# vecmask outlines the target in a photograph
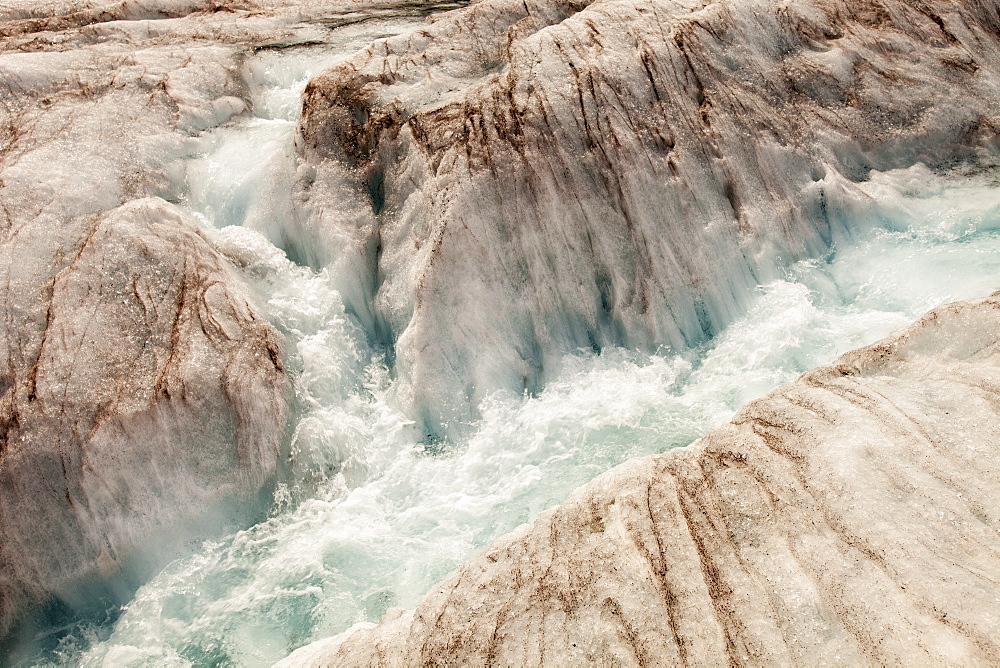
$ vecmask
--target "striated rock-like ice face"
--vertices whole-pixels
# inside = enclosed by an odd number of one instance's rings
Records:
[[[287,385],[281,362],[281,339],[272,327],[258,318],[235,270],[214,251],[190,220],[164,201],[148,197],[59,228],[57,238],[45,220],[26,224],[0,248],[3,283],[0,295],[7,316],[0,332],[2,386],[0,460],[0,599],[5,627],[20,606],[56,595],[72,609],[100,608],[103,596],[128,594],[119,577],[142,578],[190,538],[213,526],[244,524],[261,508],[256,495],[274,475],[286,417]]]
[[[687,346],[717,332],[741,312],[753,287],[774,278],[781,265],[822,253],[850,235],[850,211],[866,198],[856,187],[871,171],[976,160],[995,142],[1000,105],[997,9],[987,2],[801,1],[797,2],[601,0],[586,2],[488,0],[441,17],[425,28],[379,42],[317,78],[306,89],[299,141],[301,153],[315,170],[309,194],[315,243],[309,261],[343,267],[342,292],[373,334],[395,347],[397,369],[408,386],[410,404],[430,436],[450,433],[492,390],[535,391],[555,373],[564,352],[618,345],[641,350]]]
[[[1000,493],[1000,412],[1000,293],[988,299],[954,303],[937,309],[896,335],[850,353],[743,407],[730,423],[687,448],[629,462],[592,481],[558,507],[492,545],[435,586],[414,612],[390,611],[379,626],[365,624],[295,652],[279,666],[360,665],[791,665],[990,665],[1000,660],[998,596],[1000,518],[994,501]]]

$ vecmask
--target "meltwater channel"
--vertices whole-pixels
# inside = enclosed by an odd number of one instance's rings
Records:
[[[267,666],[308,642],[340,633],[357,622],[376,621],[391,607],[412,607],[435,582],[491,541],[565,499],[573,489],[628,458],[684,446],[729,419],[739,406],[810,368],[904,326],[934,306],[957,299],[984,296],[1000,287],[1000,184],[995,173],[933,175],[924,167],[873,175],[865,187],[871,198],[855,244],[789,268],[784,279],[760,287],[739,319],[702,348],[642,355],[621,349],[568,354],[562,374],[536,396],[495,396],[482,407],[482,418],[469,438],[427,450],[395,403],[392,373],[343,306],[334,275],[293,264],[282,250],[294,242],[293,138],[300,93],[309,77],[374,38],[403,30],[407,21],[368,23],[343,31],[341,44],[256,53],[243,67],[253,99],[253,113],[195,138],[176,166],[178,199],[197,218],[216,247],[243,268],[273,323],[287,336],[298,407],[287,473],[265,522],[198,548],[191,556],[175,561],[141,589],[112,624],[80,623],[63,630],[58,644],[30,662],[90,666]]]

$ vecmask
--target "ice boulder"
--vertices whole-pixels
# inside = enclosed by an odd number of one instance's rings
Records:
[[[280,361],[282,340],[272,326],[261,320],[235,271],[202,237],[195,224],[166,202],[149,197],[55,230],[40,221],[25,226],[0,246],[0,303],[5,304],[0,346],[0,636],[24,607],[53,600],[76,611],[96,608],[122,594],[205,528],[243,525],[264,509],[259,498],[274,477],[287,414],[289,386]]]

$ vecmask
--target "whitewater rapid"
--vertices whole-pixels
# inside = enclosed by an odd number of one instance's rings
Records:
[[[388,350],[369,340],[336,289],[344,283],[330,270],[307,266],[308,240],[299,232],[294,138],[299,96],[308,78],[372,38],[402,30],[408,23],[366,24],[346,34],[344,44],[258,53],[245,63],[244,72],[254,103],[252,112],[191,140],[175,171],[177,202],[197,217],[214,246],[243,269],[271,321],[289,338],[287,362],[296,387],[296,416],[270,516],[256,526],[196,547],[145,585],[112,623],[83,621],[52,634],[31,662],[99,666],[268,665],[308,642],[339,633],[359,622],[376,622],[390,607],[412,607],[434,583],[473,553],[562,500],[577,487],[626,459],[686,445],[727,420],[740,405],[845,351],[880,338],[940,303],[987,294],[1000,287],[1000,193],[995,172],[935,175],[923,167],[872,176],[864,188],[871,200],[856,210],[856,240],[825,257],[791,265],[783,279],[760,287],[740,318],[702,348],[643,355],[617,348],[568,354],[559,376],[535,396],[497,394],[488,399],[470,436],[458,442],[426,442],[401,410]]]

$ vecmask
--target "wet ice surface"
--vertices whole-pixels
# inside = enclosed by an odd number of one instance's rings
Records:
[[[439,579],[474,552],[563,499],[575,488],[626,459],[687,444],[728,419],[741,404],[845,351],[884,336],[942,302],[988,294],[1000,285],[1000,193],[987,175],[934,176],[921,168],[874,176],[864,188],[872,198],[857,228],[871,230],[826,258],[793,265],[782,280],[761,287],[741,318],[703,348],[644,356],[618,349],[568,355],[561,375],[536,396],[495,395],[487,401],[469,437],[457,442],[423,443],[399,407],[392,372],[344,308],[333,276],[294,264],[279,248],[294,246],[293,137],[298,95],[310,75],[341,56],[325,48],[260,54],[246,64],[255,111],[196,139],[177,169],[182,203],[199,217],[216,247],[242,267],[267,305],[268,316],[288,337],[299,410],[284,474],[269,519],[176,561],[140,590],[113,625],[82,624],[66,633],[56,649],[32,660],[89,665],[267,665],[312,640],[336,634],[359,621],[376,621],[390,606],[411,607]],[[399,26],[367,26],[372,33],[395,30]]]

